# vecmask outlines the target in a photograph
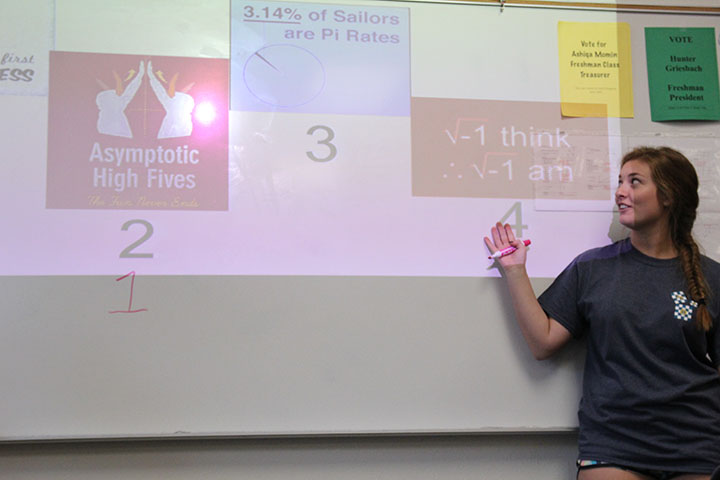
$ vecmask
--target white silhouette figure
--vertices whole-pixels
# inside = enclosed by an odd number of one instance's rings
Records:
[[[167,92],[153,72],[152,67],[152,63],[148,61],[148,67],[147,71],[150,84],[158,99],[164,107],[166,114],[162,122],[157,138],[172,138],[188,136],[192,134],[193,127],[191,114],[195,105],[193,97],[183,92],[175,92],[175,83],[177,79],[177,74],[172,78]],[[189,89],[193,85],[189,85],[185,90]]]
[[[98,82],[104,90],[99,93],[96,97],[96,104],[99,110],[97,125],[97,129],[99,133],[115,136],[133,138],[132,131],[129,123],[124,111],[135,95],[141,84],[144,73],[144,63],[142,60],[139,65],[139,69],[137,74],[125,89],[123,86],[122,80],[114,70],[113,75],[116,82],[116,89],[109,89],[102,81],[98,80]]]

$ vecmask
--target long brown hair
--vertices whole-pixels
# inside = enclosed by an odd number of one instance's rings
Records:
[[[710,292],[701,267],[701,257],[698,246],[692,235],[692,229],[697,213],[699,202],[698,189],[699,183],[697,174],[692,164],[683,154],[669,147],[639,147],[626,154],[622,160],[622,165],[632,160],[642,160],[650,167],[652,178],[658,190],[659,201],[669,203],[669,229],[673,244],[679,254],[682,270],[686,279],[689,295],[698,303],[697,318],[699,328],[708,332],[712,325],[712,320],[706,305]]]

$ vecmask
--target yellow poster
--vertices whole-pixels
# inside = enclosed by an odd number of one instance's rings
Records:
[[[632,67],[629,24],[622,22],[605,23],[575,22],[558,22],[559,65],[562,115],[572,117],[633,117]]]

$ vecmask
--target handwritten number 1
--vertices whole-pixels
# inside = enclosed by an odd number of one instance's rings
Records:
[[[133,310],[132,306],[135,275],[135,271],[131,271],[131,272],[127,274],[115,279],[116,281],[120,281],[125,279],[129,277],[131,278],[130,288],[130,292],[129,305],[127,310],[121,310],[109,311],[110,314],[121,313],[136,313],[146,311],[148,310],[146,308],[138,309]]]

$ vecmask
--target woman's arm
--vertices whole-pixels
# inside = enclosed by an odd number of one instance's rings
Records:
[[[497,260],[504,272],[516,317],[524,337],[532,353],[536,359],[541,360],[548,358],[569,341],[571,337],[570,332],[557,321],[547,316],[537,300],[525,267],[527,249],[522,242],[516,240],[510,226],[499,223],[491,229],[492,240],[485,236],[485,242],[491,253],[512,246],[518,249],[511,254],[501,257]]]

